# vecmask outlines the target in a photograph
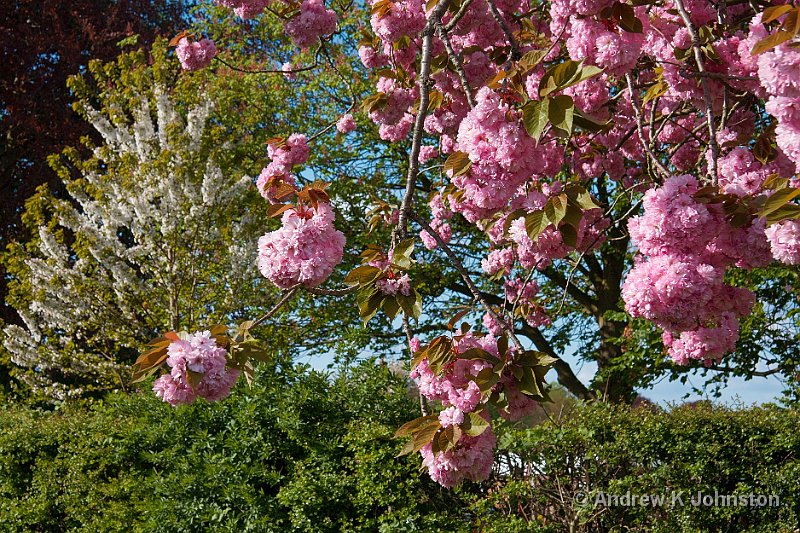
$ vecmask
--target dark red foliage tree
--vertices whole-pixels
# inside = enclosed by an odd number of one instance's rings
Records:
[[[58,188],[56,174],[47,166],[47,156],[59,152],[66,146],[77,146],[81,136],[90,134],[90,127],[71,110],[71,98],[66,84],[68,76],[78,73],[92,59],[110,60],[120,52],[119,42],[130,35],[139,34],[137,46],[148,45],[157,35],[174,35],[186,10],[186,2],[182,0],[73,0],[66,2],[55,0],[4,0],[0,5],[0,190],[0,250],[21,233],[20,216],[26,199],[43,183]],[[2,303],[0,317],[7,322],[16,320],[13,311]],[[4,302],[6,292],[5,273],[0,269],[0,302]]]

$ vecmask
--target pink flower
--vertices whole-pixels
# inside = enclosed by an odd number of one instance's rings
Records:
[[[453,449],[433,455],[430,443],[420,450],[423,460],[423,464],[427,469],[432,479],[445,487],[453,487],[465,480],[480,481],[487,479],[490,473],[494,458],[493,453],[496,443],[496,437],[490,427],[477,437],[463,435]]]
[[[208,331],[193,334],[171,343],[167,349],[168,356],[166,361],[171,370],[169,374],[163,375],[155,381],[153,389],[157,397],[174,406],[192,403],[198,396],[211,401],[216,401],[228,396],[240,373],[239,370],[227,368],[227,351],[216,344],[215,340]]]
[[[271,0],[216,0],[216,3],[234,10],[235,13],[240,17],[244,19],[252,18],[260,14],[271,2]]]
[[[217,51],[213,41],[206,38],[196,42],[190,42],[188,38],[184,37],[179,42],[176,48],[176,53],[183,69],[189,71],[199,70],[210,65]]]
[[[338,120],[336,125],[337,129],[340,133],[346,134],[354,131],[357,127],[355,120],[351,114],[345,114]]]
[[[263,169],[258,178],[256,184],[260,194],[272,204],[279,203],[285,199],[282,194],[290,188],[296,188],[296,179],[294,175],[285,173],[282,167],[274,162],[271,162],[268,166]],[[280,193],[281,197],[277,197]]]
[[[280,171],[284,173],[289,173],[293,167],[306,162],[309,156],[310,151],[304,134],[291,134],[283,144],[270,143],[268,146],[268,155],[276,165],[276,173]]]
[[[333,270],[342,260],[345,241],[344,235],[333,226],[334,214],[329,204],[321,202],[317,208],[300,208],[287,210],[282,217],[282,227],[261,237],[258,244],[259,249],[258,266],[261,273],[280,288],[289,288],[299,283],[307,287],[313,287],[319,285],[329,277]]]
[[[431,227],[441,238],[445,243],[449,243],[451,239],[452,235],[451,227],[446,221],[435,219],[430,223]],[[424,230],[419,233],[424,245],[428,250],[433,250],[438,247],[438,243],[434,237],[426,231]]]
[[[433,159],[439,157],[439,152],[435,146],[423,146],[420,148],[419,161],[420,163],[424,164]]]
[[[412,337],[409,343],[410,352],[415,353],[420,350],[421,346],[421,343],[418,337]]]
[[[336,29],[338,18],[335,12],[326,8],[322,0],[303,0],[298,14],[284,24],[284,30],[293,40],[297,46],[303,49],[309,48],[317,42],[319,38],[333,33]]]
[[[451,406],[445,409],[439,413],[439,420],[442,426],[443,427],[447,427],[461,424],[464,419],[464,413],[456,407]]]
[[[500,249],[492,250],[487,257],[482,260],[481,263],[482,268],[486,274],[492,276],[501,271],[503,276],[509,274],[513,266],[516,257],[513,248],[502,248]]]
[[[404,296],[410,296],[411,291],[410,284],[410,279],[408,274],[404,274],[398,278],[391,278],[389,277],[380,279],[376,283],[376,287],[385,295],[394,296],[400,294]]]
[[[789,265],[796,265],[800,264],[800,221],[796,220],[785,220],[769,226],[766,230],[766,234],[770,244],[773,256],[778,260]]]
[[[297,75],[293,72],[294,68],[291,62],[285,62],[281,67],[281,71],[283,72],[286,79],[291,81],[295,79]]]

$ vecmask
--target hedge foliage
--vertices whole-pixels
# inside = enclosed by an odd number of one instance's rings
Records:
[[[239,387],[229,399],[215,404],[200,403],[174,410],[147,393],[111,396],[102,403],[47,413],[9,404],[0,407],[0,531],[490,531],[786,531],[793,531],[800,516],[800,413],[772,406],[738,410],[702,405],[663,411],[599,405],[579,406],[532,427],[508,425],[498,428],[501,464],[491,481],[450,491],[441,489],[420,472],[417,456],[395,458],[402,444],[391,437],[396,427],[417,415],[418,406],[401,373],[371,361],[334,376],[287,364],[262,365],[255,387]],[[594,507],[596,494],[651,494],[685,490],[684,507]],[[687,500],[698,491],[713,494],[715,488],[721,494],[778,494],[779,507],[692,507]],[[580,492],[590,501],[581,505]]]

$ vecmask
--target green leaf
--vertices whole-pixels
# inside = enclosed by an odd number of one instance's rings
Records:
[[[565,214],[563,218],[563,222],[577,229],[578,229],[581,221],[583,217],[583,211],[576,203],[569,199]]]
[[[787,204],[771,212],[766,218],[768,224],[773,224],[785,220],[793,220],[800,219],[800,205],[792,204]]]
[[[547,227],[550,223],[545,215],[544,211],[536,211],[525,216],[525,225],[528,236],[531,240],[536,241],[538,237]]]
[[[778,174],[770,174],[767,178],[762,186],[764,190],[777,190],[787,188],[789,183],[789,179],[781,176]]]
[[[345,284],[350,285],[357,285],[362,286],[373,282],[382,274],[382,270],[373,266],[365,265],[356,268],[347,275],[344,280]]]
[[[408,439],[404,445],[395,457],[396,458],[397,458],[413,453],[413,439]]]
[[[197,387],[204,376],[204,372],[197,372],[187,369],[187,380],[190,386],[194,389]]]
[[[766,201],[760,213],[760,215],[765,217],[786,205],[787,203],[800,194],[800,189],[792,188],[785,188],[777,191],[770,195]]]
[[[242,356],[248,359],[254,359],[263,362],[268,362],[272,359],[269,353],[257,340],[253,339],[244,342],[233,344],[230,350],[238,356]]]
[[[450,154],[444,164],[444,169],[445,173],[449,173],[450,177],[457,177],[466,174],[470,170],[472,163],[467,153],[457,151]]]
[[[493,386],[500,380],[500,375],[491,368],[485,368],[478,373],[478,375],[473,379],[483,393],[490,391]]]
[[[475,438],[480,435],[488,429],[490,425],[480,414],[480,412],[471,412],[466,414],[465,418],[461,425],[461,428],[465,434]]]
[[[779,30],[774,33],[761,40],[755,45],[751,51],[751,56],[756,56],[781,44],[787,41],[793,37],[793,33],[782,30]]]
[[[529,136],[538,142],[547,124],[548,120],[549,98],[544,98],[539,101],[531,101],[525,104],[522,109],[523,115],[523,124]]]
[[[592,65],[588,65],[584,66],[582,62],[576,62],[571,60],[567,60],[549,69],[545,74],[540,82],[539,89],[540,96],[546,96],[557,90],[561,90],[598,75],[604,70]]]
[[[642,105],[644,105],[651,101],[664,95],[669,87],[667,83],[663,80],[659,80],[648,88],[643,97],[643,101]]]
[[[382,308],[387,315],[392,321],[396,317],[400,310],[400,305],[396,297],[392,296],[387,296],[383,299],[383,303]]]
[[[396,430],[394,437],[402,437],[413,434],[417,430],[422,427],[437,419],[437,415],[433,414],[416,418],[406,423]]]
[[[643,33],[643,26],[641,21],[636,16],[632,6],[617,1],[612,10],[612,16],[617,22],[620,28],[631,33]]]
[[[362,110],[368,113],[385,107],[388,103],[388,96],[384,93],[379,92],[365,99],[362,104]]]
[[[779,18],[789,12],[794,8],[790,5],[781,5],[779,6],[771,6],[764,10],[762,18],[762,24],[767,24]]]
[[[520,392],[533,397],[541,397],[542,393],[538,383],[537,377],[532,367],[522,367],[522,376],[519,380],[518,387]]]
[[[572,183],[565,188],[565,192],[571,201],[575,203],[579,207],[587,210],[601,207],[596,204],[590,194],[585,188],[578,184]]]
[[[557,227],[564,217],[566,213],[568,202],[567,194],[562,194],[550,198],[545,205],[544,210],[548,220],[555,226]]]
[[[405,314],[415,319],[419,319],[419,312],[422,308],[417,306],[417,302],[419,295],[415,290],[408,296],[397,294],[396,297],[397,301]]]
[[[578,77],[582,64],[579,62],[567,60],[554,66],[547,70],[540,82],[539,89],[540,96],[544,97],[557,90],[562,89],[568,85],[572,79]]]
[[[562,239],[567,246],[574,248],[577,246],[577,231],[574,226],[565,224],[559,227],[558,229],[561,234]]]
[[[441,424],[437,418],[423,425],[414,432],[412,437],[413,443],[413,451],[416,452],[429,443],[430,443],[436,433],[441,429]]]
[[[499,363],[501,359],[499,359],[487,351],[477,347],[473,347],[459,354],[458,355],[458,359],[471,360],[482,360],[491,362],[493,365]]]
[[[410,238],[399,242],[393,249],[392,255],[393,261],[399,258],[410,258],[413,252],[414,248],[414,238]]]
[[[538,65],[546,57],[550,50],[545,49],[543,50],[533,50],[526,53],[521,57],[517,63],[517,68],[520,74],[524,74]]]
[[[548,112],[548,117],[556,131],[560,136],[567,137],[571,135],[573,127],[573,119],[575,107],[572,97],[568,95],[558,95],[551,98]]]
[[[452,340],[448,337],[444,336],[440,336],[433,340],[429,346],[425,351],[425,356],[432,371],[438,375],[441,369],[447,365],[456,358],[453,348]]]
[[[604,122],[598,122],[592,118],[586,115],[581,111],[575,107],[573,119],[574,126],[583,129],[583,130],[596,133],[604,131],[610,128],[613,123],[611,120]]]
[[[357,302],[359,306],[359,312],[363,322],[365,324],[374,317],[377,312],[381,307],[384,296],[381,292],[376,289],[374,285],[371,285],[364,288],[357,293]]]

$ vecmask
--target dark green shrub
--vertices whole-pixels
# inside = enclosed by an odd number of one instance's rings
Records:
[[[683,406],[668,412],[598,404],[577,408],[566,415],[530,429],[501,429],[500,447],[513,458],[512,482],[499,476],[497,490],[488,498],[475,501],[473,507],[485,531],[617,531],[636,530],[669,532],[688,531],[794,531],[800,521],[800,412],[768,406],[737,410],[704,404]],[[779,506],[758,507],[737,505],[693,506],[691,500],[698,492],[714,496],[716,490],[719,495],[777,495]],[[624,494],[665,496],[664,505],[627,505]]]

